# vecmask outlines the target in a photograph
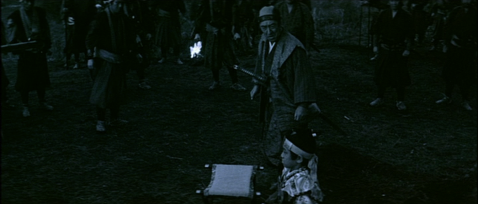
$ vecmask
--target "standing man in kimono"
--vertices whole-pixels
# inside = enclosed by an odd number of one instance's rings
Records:
[[[314,25],[313,18],[311,12],[310,7],[303,3],[298,0],[285,0],[280,2],[275,5],[280,12],[281,17],[282,21],[281,23],[284,28],[290,33],[300,40],[308,51],[314,41]]]
[[[409,1],[410,7],[410,12],[412,16],[412,18],[414,22],[413,24],[414,28],[415,42],[420,43],[424,41],[427,28],[428,28],[429,22],[429,14],[426,10],[425,12],[425,7],[428,2],[423,0],[412,0],[414,1]]]
[[[2,110],[11,109],[15,108],[14,107],[13,105],[9,104],[7,90],[7,88],[10,83],[10,82],[7,76],[3,65],[3,61],[2,60],[1,68],[2,72],[1,81],[1,106]],[[2,20],[1,22],[2,36],[2,40],[1,44],[4,45],[7,43],[5,29],[3,22]]]
[[[161,59],[157,62],[164,63],[169,53],[169,49],[172,48],[173,50],[173,56],[176,60],[175,62],[180,65],[184,64],[183,63],[180,58],[181,38],[181,34],[180,13],[185,14],[186,12],[186,8],[183,0],[176,0],[172,1],[153,1],[153,13],[156,17],[155,28],[155,44],[161,48]]]
[[[445,97],[435,102],[438,104],[450,103],[453,90],[455,86],[458,86],[462,97],[462,107],[467,110],[473,110],[469,104],[469,95],[470,89],[474,82],[476,82],[477,61],[477,13],[476,6],[472,5],[470,0],[463,0],[463,5],[452,10],[445,25],[444,36],[447,57],[442,74],[446,84]]]
[[[211,69],[213,76],[213,83],[209,88],[209,90],[216,90],[221,86],[219,78],[219,71],[222,66],[226,66],[232,81],[231,89],[238,91],[245,91],[246,89],[238,83],[237,71],[233,67],[239,63],[233,49],[233,36],[231,32],[234,27],[234,36],[239,37],[239,31],[237,26],[233,26],[233,7],[234,1],[228,0],[202,0],[201,9],[198,19],[196,22],[195,35],[194,39],[199,40],[201,36],[198,34],[205,30],[208,32],[205,46],[205,66]]]
[[[86,49],[85,42],[87,33],[91,23],[94,19],[97,11],[96,4],[97,0],[64,0],[64,17],[66,37],[66,43],[64,51],[66,58],[65,68],[69,68],[69,63],[72,53],[74,56],[75,63],[72,68],[75,69],[80,68],[80,53],[84,53],[86,57]]]
[[[389,2],[390,8],[382,11],[379,15],[371,32],[375,35],[374,40],[375,40],[373,50],[378,55],[377,64],[375,68],[374,80],[378,89],[377,98],[369,104],[372,106],[377,106],[383,103],[383,100],[386,88],[391,87],[395,88],[397,92],[397,99],[396,106],[398,110],[406,110],[406,106],[403,102],[405,98],[405,87],[411,84],[410,76],[407,65],[408,57],[409,56],[414,35],[413,25],[413,21],[410,13],[402,9],[404,3],[400,0],[390,0]]]
[[[147,0],[128,0],[126,4],[127,9],[124,10],[126,14],[133,23],[136,34],[139,38],[138,51],[143,58],[141,62],[137,62],[140,64],[133,63],[127,66],[129,66],[135,69],[139,80],[138,88],[147,90],[152,88],[146,79],[146,75],[145,70],[151,65],[152,45],[152,34],[154,30],[153,25],[152,15],[152,11],[150,8],[150,2]]]
[[[447,9],[445,5],[444,0],[436,0],[431,7],[431,11],[432,27],[432,47],[428,50],[433,51],[442,51],[443,26],[447,15]]]
[[[253,79],[255,84],[250,92],[251,100],[260,94],[260,122],[269,127],[265,134],[264,147],[264,152],[270,162],[280,169],[282,145],[284,138],[283,132],[292,129],[303,129],[308,128],[308,124],[311,119],[311,113],[316,113],[321,112],[316,103],[316,86],[315,81],[305,47],[299,40],[284,29],[281,25],[281,16],[274,6],[266,6],[261,9],[259,13],[260,28],[263,33],[259,42],[258,53],[255,70],[255,74],[268,79],[266,83]]]
[[[29,102],[29,91],[36,91],[40,103],[45,110],[53,110],[52,106],[46,103],[45,96],[46,88],[50,86],[50,81],[47,62],[47,54],[52,54],[49,50],[51,47],[51,40],[49,24],[46,18],[46,13],[44,9],[34,6],[35,0],[21,0],[21,6],[19,10],[15,11],[9,16],[7,18],[7,29],[9,32],[7,35],[7,42],[11,44],[36,41],[36,45],[35,48],[31,48],[14,53],[19,54],[17,78],[15,88],[21,94],[21,98],[23,105],[23,117],[30,117]]]
[[[96,132],[105,132],[106,109],[110,109],[110,126],[117,126],[128,122],[119,118],[119,111],[120,105],[124,102],[126,85],[126,74],[129,69],[128,65],[130,61],[142,57],[139,55],[135,55],[137,45],[135,32],[132,23],[124,13],[125,0],[110,0],[103,12],[99,13],[90,30],[87,36],[86,41],[88,52],[88,66],[95,68],[95,74],[92,92],[89,101],[97,106],[97,119]]]
[[[239,31],[240,36],[235,36],[234,40],[235,50],[238,51],[237,55],[244,55],[248,53],[253,47],[253,37],[251,34],[252,28],[253,26],[255,30],[258,26],[256,21],[254,21],[254,15],[251,0],[236,0],[235,2],[234,9],[233,14],[234,12],[234,26],[237,26]]]

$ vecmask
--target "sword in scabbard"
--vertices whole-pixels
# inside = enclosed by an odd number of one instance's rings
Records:
[[[267,78],[264,77],[256,74],[250,71],[240,67],[238,65],[234,65],[233,69],[238,70],[250,76],[251,76],[256,79],[263,85],[267,86],[267,80],[268,82]]]
[[[40,44],[35,41],[29,41],[25,42],[20,42],[18,43],[1,45],[1,47],[2,53],[6,53],[10,52],[21,51],[31,49],[35,49],[39,48]]]

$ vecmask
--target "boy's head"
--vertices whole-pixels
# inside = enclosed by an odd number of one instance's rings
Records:
[[[312,159],[315,154],[316,144],[313,135],[312,131],[309,129],[294,129],[291,133],[286,135],[286,138],[284,142],[283,151],[281,155],[283,165],[287,168],[295,169],[302,166],[307,166],[310,159]]]

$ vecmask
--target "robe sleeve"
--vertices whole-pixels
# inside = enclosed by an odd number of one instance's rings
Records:
[[[197,19],[195,21],[195,26],[193,34],[200,34],[204,32],[205,30],[206,24],[209,20],[210,19],[209,8],[209,4],[207,0],[203,0],[200,2],[202,2],[200,6]],[[206,36],[200,36],[203,38]],[[193,35],[192,37],[194,37]]]
[[[38,12],[39,12],[40,24],[43,33],[42,36],[43,45],[42,50],[44,51],[48,51],[51,47],[51,34],[50,27],[48,21],[46,17],[46,11],[42,9],[39,9]]]
[[[88,50],[92,50],[97,46],[99,42],[99,38],[101,34],[102,30],[101,28],[105,27],[108,28],[108,25],[104,23],[107,22],[106,12],[102,12],[97,15],[95,20],[90,24],[90,28],[86,37],[86,46]]]
[[[316,94],[315,79],[312,71],[310,62],[308,58],[305,50],[301,48],[295,48],[290,57],[292,69],[288,75],[288,81],[294,83],[288,83],[290,87],[289,88],[292,92],[293,100],[294,104],[307,103],[311,103],[316,102]]]
[[[303,13],[304,21],[304,26],[306,38],[306,43],[304,46],[307,48],[305,49],[309,49],[314,42],[314,37],[315,39],[314,32],[314,23],[312,15],[309,9],[306,4],[301,4],[301,9]]]

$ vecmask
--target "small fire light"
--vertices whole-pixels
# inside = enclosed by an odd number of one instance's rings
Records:
[[[202,47],[202,42],[200,41],[194,43],[194,46],[190,46],[190,48],[191,58],[195,58],[200,56],[200,52]]]

